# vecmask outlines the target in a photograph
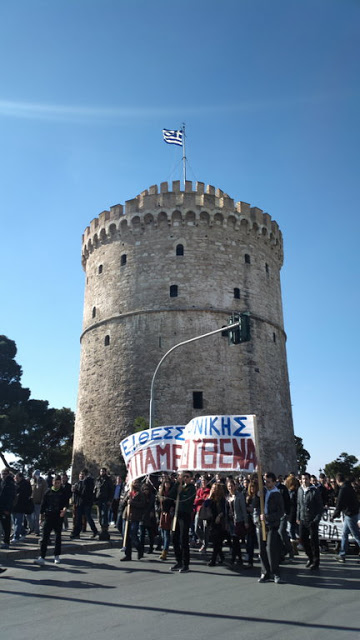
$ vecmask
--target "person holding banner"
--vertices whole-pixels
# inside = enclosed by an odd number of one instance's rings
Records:
[[[178,571],[181,573],[185,573],[189,572],[190,553],[189,540],[189,530],[191,522],[194,501],[196,493],[196,488],[192,481],[192,471],[186,471],[178,475],[178,479],[173,486],[168,496],[175,501],[175,513],[173,523],[173,543],[176,560],[176,564],[171,567],[171,571]]]
[[[145,508],[145,497],[141,489],[139,481],[135,480],[131,485],[130,490],[125,497],[123,503],[123,517],[126,521],[124,536],[125,556],[119,561],[131,561],[132,547],[133,546],[137,549],[138,555],[138,559],[142,558],[144,554],[144,550],[138,535],[139,525],[142,520]]]
[[[231,564],[234,565],[238,557],[238,564],[243,565],[240,542],[241,538],[245,538],[248,530],[248,514],[246,508],[245,497],[243,492],[237,491],[235,481],[231,478],[227,483],[227,487],[228,493],[226,497],[226,506],[227,522],[231,539],[232,548],[231,551]]]
[[[261,527],[259,528],[261,568],[262,572],[258,582],[262,583],[267,582],[273,579],[274,583],[278,584],[283,582],[280,577],[279,571],[279,567],[282,545],[278,530],[279,528],[281,519],[284,513],[284,504],[282,496],[279,490],[276,486],[276,477],[274,473],[268,472],[265,476],[265,482],[266,486],[264,514],[260,513],[260,520],[265,521],[266,529],[266,540],[263,539],[262,534]]]
[[[210,506],[212,517],[208,522],[210,530],[210,539],[212,540],[213,548],[211,560],[208,562],[208,566],[215,566],[217,557],[219,555],[219,563],[222,564],[224,560],[224,555],[222,549],[225,527],[225,511],[226,505],[224,484],[220,482],[217,482],[212,485],[210,493],[209,499],[205,501],[204,506]]]

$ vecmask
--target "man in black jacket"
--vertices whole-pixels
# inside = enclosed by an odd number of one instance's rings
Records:
[[[298,490],[297,501],[297,522],[299,525],[299,537],[304,547],[308,560],[305,566],[311,570],[315,570],[319,568],[320,560],[320,555],[318,531],[321,516],[323,508],[320,492],[315,486],[310,484],[310,476],[307,472],[301,475],[301,485]]]
[[[42,520],[44,520],[43,533],[40,548],[40,556],[34,562],[40,565],[44,565],[47,548],[49,542],[51,531],[54,530],[55,534],[55,539],[54,560],[55,564],[60,563],[61,545],[61,536],[62,522],[66,509],[66,497],[61,488],[61,475],[56,475],[53,481],[53,485],[45,493],[41,506],[40,512]]]
[[[95,495],[95,501],[98,508],[99,522],[102,532],[102,538],[105,539],[110,536],[107,534],[109,521],[108,516],[109,510],[113,496],[114,489],[112,481],[105,467],[100,469],[100,474],[95,482],[95,487],[94,491]]]
[[[4,534],[4,540],[0,548],[5,549],[9,549],[11,528],[11,513],[15,499],[16,493],[16,489],[14,479],[8,468],[4,468],[1,473],[0,492],[0,518]]]
[[[16,542],[22,540],[26,535],[26,530],[24,524],[24,515],[30,513],[29,508],[29,503],[32,493],[31,483],[25,479],[24,475],[20,472],[15,474],[16,491],[16,495],[13,507],[14,529],[13,541]]]
[[[344,563],[347,549],[349,532],[351,533],[360,549],[360,533],[359,524],[360,520],[359,503],[355,491],[350,482],[345,480],[345,476],[341,473],[336,474],[336,482],[339,487],[339,492],[335,510],[332,519],[339,517],[342,511],[344,518],[343,529],[340,550],[336,558],[339,562]]]
[[[272,578],[275,583],[282,583],[279,572],[279,567],[282,545],[278,530],[284,513],[284,504],[282,496],[279,490],[276,486],[276,477],[274,473],[268,472],[265,476],[265,482],[266,486],[264,511],[266,513],[260,515],[260,521],[265,520],[266,532],[266,540],[263,540],[262,535],[261,522],[260,525],[260,543],[261,575],[258,581],[259,583],[267,582]]]
[[[75,509],[75,521],[73,531],[70,537],[71,539],[75,538],[79,538],[82,527],[82,520],[84,515],[92,531],[92,537],[94,538],[99,534],[91,514],[94,497],[94,481],[87,469],[83,469],[79,475],[79,481],[72,486]]]

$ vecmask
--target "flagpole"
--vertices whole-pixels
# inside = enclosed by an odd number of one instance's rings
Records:
[[[182,161],[183,159],[183,182],[184,190],[185,192],[186,176],[186,160],[185,141],[185,123],[183,123],[182,128],[181,130],[183,135],[182,136],[183,156]]]

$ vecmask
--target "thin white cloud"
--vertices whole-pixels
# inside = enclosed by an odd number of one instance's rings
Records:
[[[0,100],[0,117],[4,117],[65,122],[87,123],[92,122],[123,121],[160,117],[168,118],[173,117],[183,118],[196,115],[230,113],[289,108],[295,106],[303,104],[316,104],[331,100],[345,99],[351,97],[349,93],[345,96],[344,92],[340,94],[327,94],[288,96],[274,100],[270,99],[251,99],[240,102],[220,105],[187,106],[151,107],[146,106],[142,107],[95,107],[49,104],[4,100]]]

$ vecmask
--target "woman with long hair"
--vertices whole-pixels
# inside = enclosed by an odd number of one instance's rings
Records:
[[[168,497],[172,484],[170,479],[164,479],[160,487],[158,495],[159,513],[159,526],[163,547],[162,553],[159,558],[161,561],[165,561],[167,557],[170,545],[170,535],[172,522],[174,511],[174,501]]]
[[[256,527],[254,523],[254,509],[258,508],[259,499],[258,495],[259,489],[258,480],[257,476],[253,476],[250,480],[245,500],[248,516],[248,525],[246,544],[246,550],[248,557],[248,566],[252,568],[253,564],[254,549],[257,541]]]
[[[210,539],[212,539],[213,547],[212,556],[208,566],[215,566],[217,557],[219,555],[219,561],[221,564],[224,560],[222,549],[223,538],[225,529],[225,494],[224,485],[221,483],[214,483],[211,488],[209,499],[205,501],[204,505],[211,507],[212,516],[209,522]]]
[[[206,552],[208,546],[209,538],[209,531],[206,520],[199,519],[199,515],[202,505],[204,504],[205,500],[209,498],[210,492],[209,481],[207,475],[202,475],[200,481],[200,486],[197,490],[195,499],[194,503],[195,515],[195,533],[197,537],[201,542],[201,546],[199,550],[200,553]]]
[[[293,550],[294,555],[299,555],[297,547],[298,542],[297,541],[298,526],[296,522],[297,504],[297,494],[300,484],[295,475],[291,474],[286,478],[285,483],[284,483],[288,490],[290,498],[290,509],[288,517],[288,521],[290,526],[290,540]]]
[[[238,557],[238,564],[243,565],[242,561],[240,540],[245,537],[248,526],[248,515],[246,509],[245,499],[242,491],[237,490],[235,482],[232,479],[227,481],[227,487],[228,493],[226,497],[226,506],[227,524],[229,531],[231,542],[231,564],[234,564]]]

